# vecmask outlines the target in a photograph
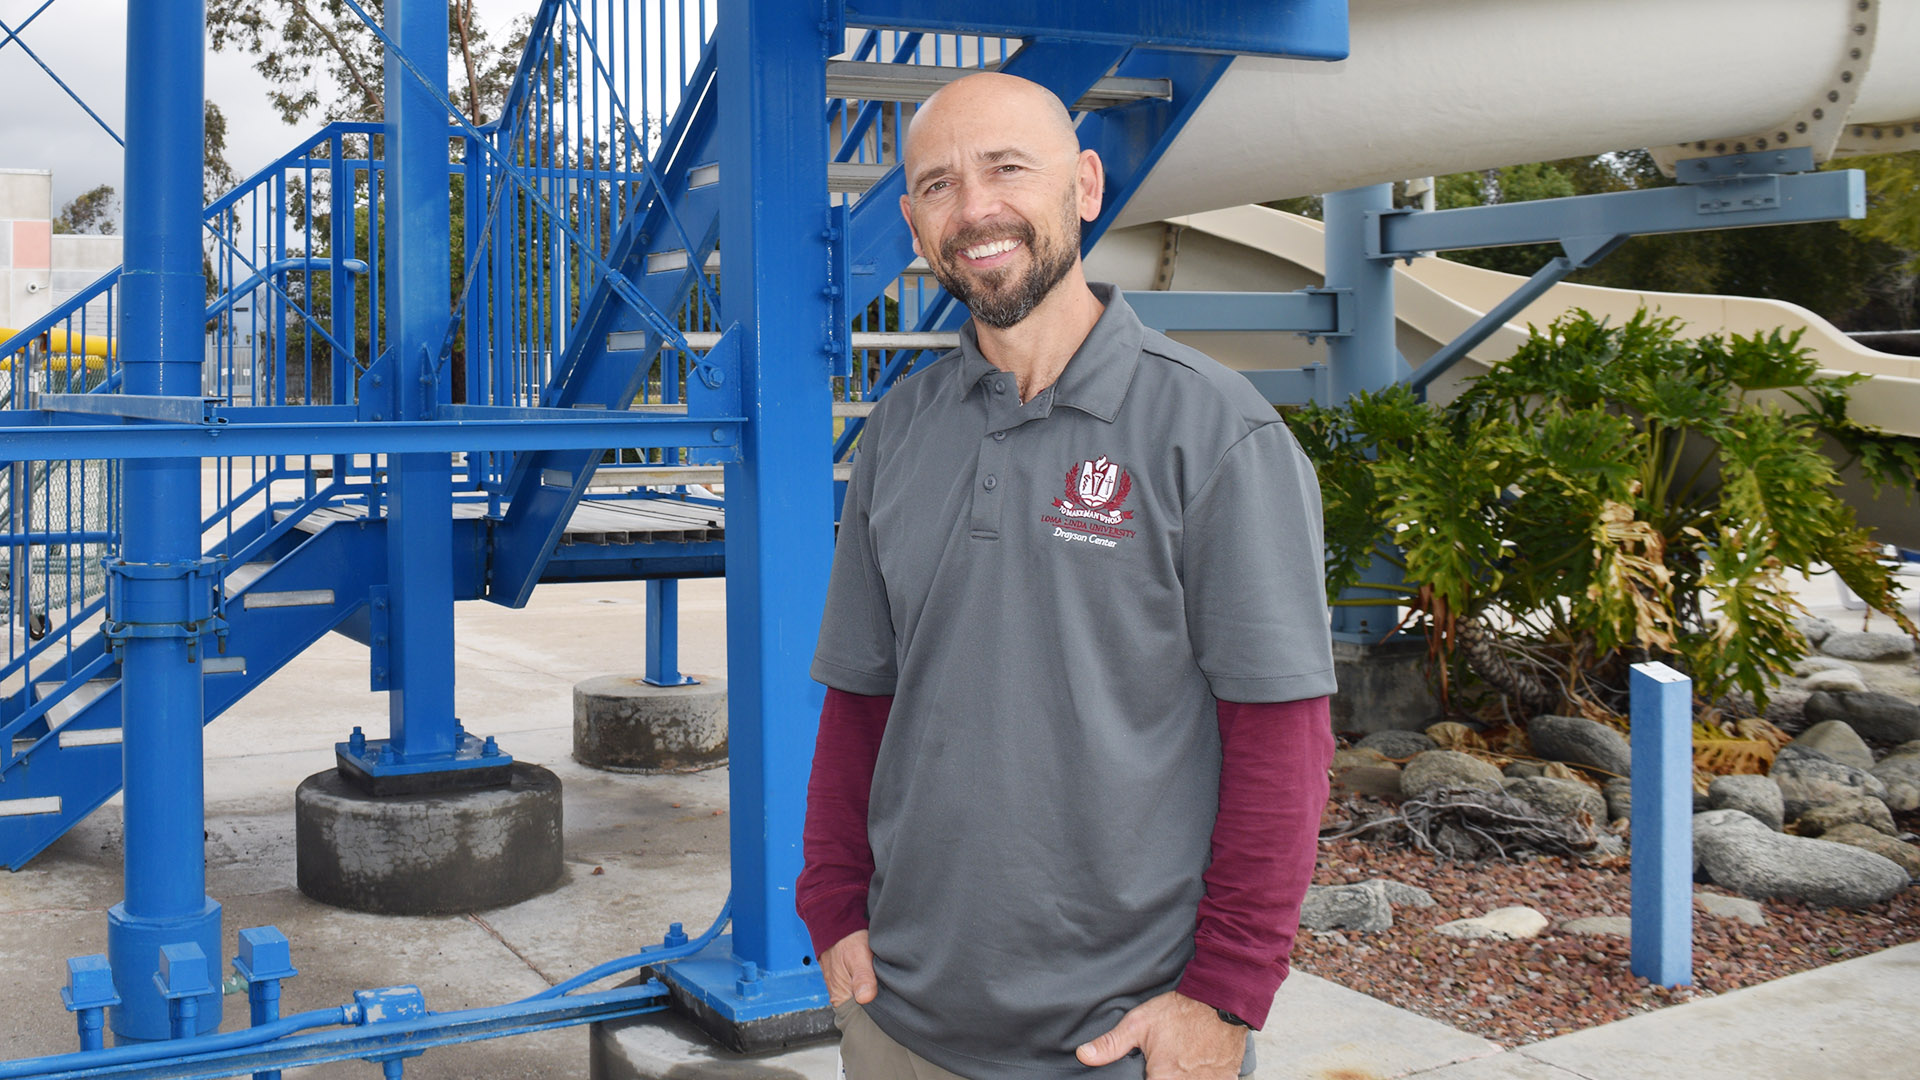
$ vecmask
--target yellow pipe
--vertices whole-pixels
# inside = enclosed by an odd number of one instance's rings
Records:
[[[111,359],[115,351],[110,337],[102,335],[87,335],[71,334],[63,329],[51,329],[40,335],[38,339],[49,354],[68,353],[77,353]],[[0,341],[8,340],[19,331],[13,329],[0,327]]]

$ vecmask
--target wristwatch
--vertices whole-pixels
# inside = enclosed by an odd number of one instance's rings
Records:
[[[1223,1008],[1216,1008],[1216,1012],[1219,1019],[1228,1024],[1251,1029],[1251,1025],[1245,1020]]]

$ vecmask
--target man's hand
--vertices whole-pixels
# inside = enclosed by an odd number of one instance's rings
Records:
[[[1096,1067],[1115,1062],[1137,1047],[1144,1053],[1147,1080],[1231,1080],[1237,1076],[1245,1050],[1246,1029],[1220,1020],[1215,1009],[1171,990],[1130,1010],[1113,1029],[1078,1048],[1077,1056],[1084,1065]]]
[[[819,959],[828,990],[831,1004],[837,1007],[849,998],[862,1005],[872,1002],[877,994],[877,980],[873,970],[868,931],[863,929],[847,935],[823,953]]]

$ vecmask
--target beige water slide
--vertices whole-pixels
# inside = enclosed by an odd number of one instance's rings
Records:
[[[1090,275],[1137,290],[1281,291],[1322,285],[1326,252],[1319,222],[1248,204],[1389,181],[1647,146],[1664,165],[1683,158],[1811,146],[1817,160],[1920,147],[1920,0],[1351,0],[1351,57],[1332,64],[1241,57],[1222,78],[1089,260]],[[1890,431],[1920,437],[1920,359],[1864,348],[1812,311],[1771,300],[1619,290],[1561,283],[1524,309],[1430,388],[1443,401],[1466,379],[1514,352],[1530,324],[1543,325],[1575,306],[1622,321],[1642,306],[1681,318],[1693,334],[1799,331],[1825,370],[1871,374],[1852,396],[1855,417]],[[1398,347],[1414,368],[1522,284],[1523,278],[1425,257],[1395,271]],[[1242,370],[1293,368],[1326,361],[1326,348],[1293,334],[1176,334]],[[1852,486],[1853,501],[1889,542],[1920,548],[1920,508]]]

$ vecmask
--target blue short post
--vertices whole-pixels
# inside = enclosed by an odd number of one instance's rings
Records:
[[[121,1003],[113,983],[111,968],[105,956],[95,954],[70,958],[67,962],[69,982],[61,991],[61,998],[66,1009],[75,1014],[80,1051],[97,1050],[103,1048],[105,1015],[107,1009]]]
[[[170,1020],[170,1037],[174,1039],[189,1038],[199,1033],[198,1019],[201,998],[217,993],[210,980],[208,958],[199,945],[190,942],[162,946],[160,950],[160,967],[152,978],[153,984],[168,1004]]]
[[[111,1028],[121,1040],[165,1040],[175,1033],[168,1003],[154,985],[163,947],[192,942],[205,954],[219,955],[221,910],[205,893],[202,653],[212,642],[212,581],[200,541],[200,463],[199,459],[127,459],[121,485],[123,537],[119,558],[112,560],[107,632],[122,663],[125,898],[109,910],[107,953],[122,1002],[110,1011]],[[202,266],[202,148],[204,141],[204,5],[166,0],[133,0],[128,4],[124,270],[121,280],[121,335],[125,394],[199,398],[202,392],[205,300]],[[210,990],[191,1005],[199,1031],[212,1031],[220,1024],[221,998]]]
[[[1668,987],[1691,985],[1692,871],[1692,686],[1690,678],[1660,662],[1633,665],[1630,678],[1631,744],[1631,972],[1651,982]]]
[[[678,666],[678,579],[648,579],[646,586],[646,652],[644,681],[654,686],[677,686],[698,684],[698,680],[681,673]]]
[[[289,941],[275,926],[244,929],[239,933],[239,954],[231,961],[236,973],[247,983],[250,1008],[250,1025],[257,1027],[276,1021],[280,1013],[281,981],[299,974],[291,965]],[[266,1070],[252,1073],[254,1080],[280,1080],[280,1070]]]

